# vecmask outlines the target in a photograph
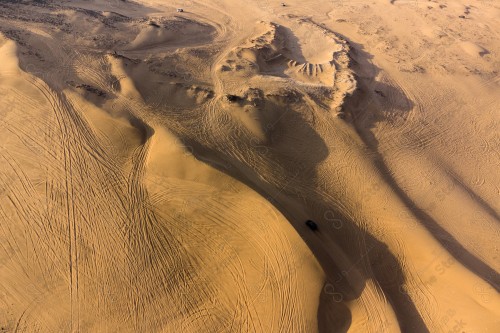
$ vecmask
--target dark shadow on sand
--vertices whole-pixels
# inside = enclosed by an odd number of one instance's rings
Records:
[[[498,291],[500,291],[500,274],[479,258],[470,252],[433,218],[425,210],[418,206],[398,184],[378,150],[378,141],[371,130],[377,122],[388,117],[382,113],[385,111],[377,107],[378,103],[373,102],[376,97],[373,88],[374,79],[380,70],[370,61],[373,57],[363,50],[363,46],[349,41],[353,49],[352,55],[354,62],[353,68],[358,74],[358,89],[347,101],[345,107],[348,113],[347,118],[353,125],[364,142],[373,152],[375,164],[383,177],[405,204],[422,223],[450,253],[453,257]],[[413,102],[409,101],[402,91],[398,92],[396,88],[384,85],[385,89],[392,89],[392,94],[401,94],[398,99],[407,101],[407,107],[400,107],[398,112],[408,112],[412,110]],[[485,210],[494,217],[499,216],[492,210],[490,206],[486,205]],[[484,200],[480,199],[479,203],[484,205]],[[380,83],[376,82],[379,88]]]

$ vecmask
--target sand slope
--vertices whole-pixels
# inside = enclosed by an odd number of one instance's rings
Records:
[[[383,1],[368,2],[304,1],[276,2],[268,1],[91,1],[6,1],[0,4],[0,315],[0,332],[345,332],[495,332],[500,324],[498,239],[500,235],[499,116],[498,6],[493,0],[479,3]],[[320,227],[314,232],[303,223],[310,218]]]

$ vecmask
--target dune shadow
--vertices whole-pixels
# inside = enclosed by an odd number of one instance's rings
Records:
[[[378,121],[387,120],[394,114],[403,115],[413,109],[414,104],[401,90],[379,82],[374,83],[375,78],[380,71],[370,60],[374,57],[363,50],[363,45],[348,41],[353,48],[354,71],[357,73],[358,83],[358,88],[352,96],[346,100],[345,109],[348,114],[346,119],[353,124],[360,137],[374,155],[374,161],[382,176],[398,196],[421,223],[454,258],[498,291],[500,290],[500,274],[468,250],[449,232],[444,228],[428,213],[416,204],[413,200],[399,185],[378,149],[379,143],[372,130]],[[381,91],[387,91],[392,95],[397,95],[393,98],[399,101],[399,105],[392,111],[387,112],[383,109],[383,104],[377,101],[379,93],[373,87],[382,87]],[[498,214],[481,199],[478,201],[488,213],[496,218]]]
[[[300,40],[296,36],[291,29],[285,26],[281,25],[278,28],[279,32],[282,33],[285,38],[284,50],[286,53],[285,55],[292,60],[294,60],[300,63],[308,62],[303,54],[302,48],[300,44]]]
[[[317,167],[329,154],[328,146],[313,128],[298,113],[291,111],[272,129],[278,131],[293,131],[293,136],[308,144],[303,149],[315,149],[314,157],[305,160],[300,158],[302,148],[292,147],[287,151],[274,152],[269,146],[262,154],[264,160],[289,166],[286,180],[278,187],[274,187],[260,177],[250,163],[246,164],[227,155],[219,149],[214,149],[202,144],[197,140],[187,140],[186,145],[190,146],[195,157],[245,184],[260,194],[276,207],[289,221],[317,259],[326,274],[327,281],[320,295],[320,307],[318,313],[319,332],[347,332],[352,324],[352,316],[348,304],[352,301],[358,299],[366,286],[366,279],[375,277],[385,294],[391,302],[397,314],[399,324],[404,331],[421,332],[429,331],[410,297],[403,292],[405,279],[400,262],[389,250],[388,246],[360,228],[356,223],[336,209],[333,202],[317,191],[305,188],[296,178],[309,179],[318,179]],[[325,212],[330,212],[343,223],[340,228],[333,226]],[[307,228],[304,223],[306,219],[311,219],[318,223],[320,230],[314,231]],[[306,207],[307,212],[301,215],[289,208],[295,204]],[[347,270],[339,258],[345,255],[351,264]],[[356,271],[360,272],[361,278],[354,276]],[[259,149],[259,147],[247,147],[246,149]],[[385,327],[380,327],[381,332]]]
[[[349,217],[336,208],[335,202],[339,198],[330,198],[298,181],[298,178],[316,180],[321,176],[317,173],[318,166],[329,156],[329,146],[318,133],[304,120],[299,112],[293,111],[296,106],[291,102],[283,107],[288,111],[273,126],[271,136],[280,149],[275,149],[271,146],[257,146],[249,144],[241,150],[256,150],[269,169],[276,168],[275,176],[282,172],[283,183],[275,185],[260,176],[251,161],[242,162],[224,150],[210,147],[203,143],[205,138],[186,138],[184,144],[189,147],[195,157],[230,176],[239,180],[259,193],[271,203],[287,218],[315,256],[326,274],[327,282],[319,296],[318,324],[320,332],[347,332],[352,324],[352,315],[348,303],[359,298],[366,286],[368,279],[375,277],[384,293],[390,301],[396,313],[402,330],[408,332],[429,332],[411,298],[403,292],[405,279],[400,262],[389,250],[386,245],[362,229]],[[438,224],[422,211],[420,211],[398,186],[383,163],[382,157],[378,155],[380,161],[377,165],[389,184],[394,187],[396,192],[416,214],[428,223]],[[368,74],[359,90],[349,100],[361,108],[374,95],[364,93],[364,89],[371,87],[368,83],[376,76]],[[377,152],[376,140],[369,130],[377,119],[373,118],[370,123],[358,132],[368,146]],[[299,42],[290,29],[283,28],[298,61],[305,62]],[[152,134],[152,129],[144,122],[138,118],[130,117],[130,123],[142,131],[144,144]],[[369,55],[359,50],[355,58],[361,67],[367,66],[376,72],[372,65],[368,63]],[[390,86],[378,86],[377,90],[384,95],[391,96],[398,94],[397,90]],[[307,218],[318,222],[319,230],[314,232],[303,225]],[[343,224],[339,227],[334,225],[324,212],[331,212]],[[403,109],[407,111],[412,108],[412,101],[396,98],[405,101]],[[297,138],[291,146],[288,141],[281,145],[279,139],[284,138]],[[75,70],[69,65],[65,76],[76,76]],[[290,208],[295,206],[307,208],[300,214]],[[341,261],[340,256],[345,256],[350,265],[347,269]],[[303,151],[314,150],[314,154],[307,154],[307,159],[301,158]],[[357,114],[352,112],[352,121],[357,129]],[[478,264],[476,258],[470,255],[469,262]],[[39,73],[31,73],[49,81]],[[353,44],[356,50],[360,45]],[[357,270],[360,276],[354,275]],[[54,89],[61,89],[56,85]]]
[[[348,332],[352,324],[352,314],[349,308],[350,303],[360,297],[369,279],[374,279],[394,309],[400,328],[406,332],[430,332],[411,298],[405,291],[405,276],[400,262],[385,244],[358,226],[355,221],[338,209],[340,198],[333,198],[297,180],[310,178],[313,183],[320,178],[316,168],[329,156],[329,147],[322,137],[303,118],[303,114],[294,111],[297,101],[285,103],[286,114],[270,128],[272,145],[257,145],[246,144],[243,137],[234,139],[238,141],[239,149],[243,154],[238,157],[232,155],[228,149],[207,144],[195,137],[184,137],[184,145],[189,146],[195,157],[224,173],[242,182],[260,194],[278,209],[292,225],[316,258],[326,274],[326,283],[319,297],[318,324],[320,332]],[[413,107],[413,103],[394,87],[378,83],[375,88],[364,83],[373,82],[378,70],[367,61],[371,57],[362,51],[353,58],[358,62],[358,66],[367,66],[368,72],[359,73],[364,81],[361,86],[348,101],[349,104],[360,104],[372,98],[374,94],[366,94],[365,89],[369,86],[378,97],[391,96],[402,104],[397,107],[408,113]],[[283,181],[275,183],[257,173],[253,160],[245,160],[245,156],[250,157],[256,151],[260,161],[275,169],[274,176]],[[315,231],[308,229],[304,223],[308,218],[317,222],[319,229]],[[340,228],[332,222],[325,212],[329,212],[337,220],[342,221]],[[298,40],[288,28],[282,28],[288,33],[288,38],[298,44]],[[348,114],[356,127],[357,112],[352,112]],[[299,141],[280,143],[280,136]],[[366,128],[371,128],[378,119],[373,117]],[[314,154],[307,154],[307,159],[303,158],[305,150],[314,150]],[[364,133],[357,131],[364,141],[369,142]],[[381,322],[380,332],[385,330],[387,323]],[[388,174],[388,170],[376,165],[383,173]],[[356,50],[361,46],[351,43]],[[272,133],[282,133],[278,137]],[[367,145],[375,150],[373,145]],[[295,211],[296,206],[301,208]]]

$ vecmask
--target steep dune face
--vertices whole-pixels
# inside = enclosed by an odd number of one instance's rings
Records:
[[[500,314],[498,247],[498,134],[498,42],[492,38],[498,19],[480,22],[477,15],[496,9],[489,1],[473,7],[380,2],[371,4],[292,1],[285,6],[265,1],[112,2],[98,1],[3,3],[0,8],[0,128],[3,134],[0,149],[0,331],[14,332],[317,332],[495,332]],[[467,23],[449,23],[451,14],[463,14]],[[482,26],[485,34],[478,36],[468,24]],[[314,220],[319,229],[311,230],[304,221]]]
[[[218,331],[240,326],[253,330],[270,331],[273,326],[305,331],[314,329],[318,295],[306,290],[320,290],[321,273],[316,261],[280,213],[250,189],[197,160],[180,140],[161,127],[155,129],[127,111],[141,106],[141,99],[128,104],[127,99],[139,96],[131,83],[125,96],[99,108],[71,89],[58,94],[41,80],[23,72],[20,78],[8,78],[2,72],[3,86],[14,96],[23,96],[9,102],[3,125],[6,130],[2,170],[5,197],[2,206],[4,252],[2,258],[2,294],[7,305],[2,309],[4,324],[8,329],[31,332],[39,328],[45,331],[149,331],[181,329]],[[122,111],[115,117],[106,112],[108,108]],[[298,303],[292,310],[283,306],[288,302]],[[300,262],[308,269],[296,271]],[[13,42],[5,42],[4,47],[12,48]],[[2,49],[3,54],[12,55],[11,51]],[[294,322],[290,318],[304,318]]]

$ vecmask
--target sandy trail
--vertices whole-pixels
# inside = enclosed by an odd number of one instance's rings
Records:
[[[379,332],[495,332],[500,319],[498,239],[500,235],[499,114],[498,6],[493,0],[470,5],[459,1],[393,2],[291,1],[284,6],[274,1],[90,1],[7,2],[0,4],[0,130],[0,332]],[[309,218],[318,224],[315,232],[304,223]]]

